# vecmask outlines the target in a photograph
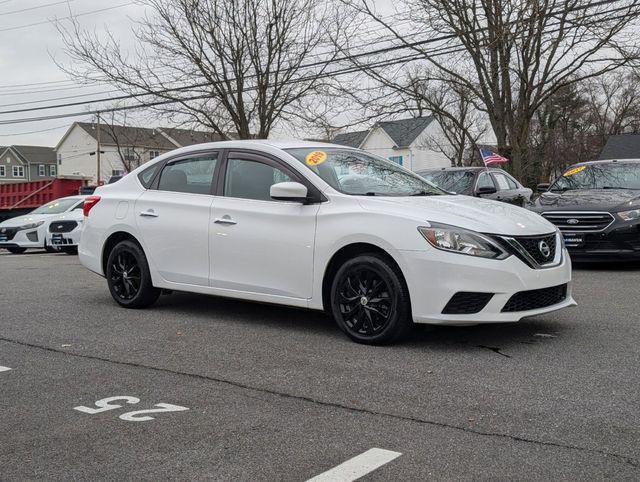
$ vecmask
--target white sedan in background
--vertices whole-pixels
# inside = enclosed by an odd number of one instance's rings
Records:
[[[0,248],[4,248],[14,254],[24,253],[28,248],[43,248],[50,252],[55,250],[47,243],[48,221],[61,215],[75,211],[82,212],[83,203],[86,196],[69,196],[71,197],[60,198],[43,205],[25,215],[12,218],[0,223]]]
[[[79,250],[81,264],[106,278],[113,299],[125,308],[146,308],[155,302],[163,289],[193,292],[328,311],[348,337],[360,343],[376,344],[393,342],[409,331],[413,323],[461,325],[510,322],[575,305],[571,292],[571,263],[558,230],[541,216],[521,208],[498,202],[449,194],[394,163],[357,149],[327,143],[259,141],[224,141],[192,146],[170,152],[140,167],[115,184],[101,187],[85,201],[85,220]]]
[[[47,245],[59,251],[69,254],[77,254],[82,230],[82,225],[84,218],[82,209],[77,209],[66,213],[47,221]]]

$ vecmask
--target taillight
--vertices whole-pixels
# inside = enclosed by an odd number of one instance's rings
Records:
[[[89,215],[90,210],[100,201],[101,197],[99,196],[88,196],[85,200],[83,206],[83,213],[85,217]]]

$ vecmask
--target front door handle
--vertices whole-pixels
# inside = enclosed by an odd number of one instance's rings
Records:
[[[140,216],[145,217],[157,217],[160,215],[156,213],[151,209],[148,209],[150,210],[140,212]]]
[[[216,218],[214,221],[214,223],[219,224],[230,225],[234,225],[238,223],[226,215],[225,217],[221,218]]]

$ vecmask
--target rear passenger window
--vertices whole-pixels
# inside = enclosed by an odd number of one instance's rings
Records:
[[[215,155],[210,155],[191,159],[185,159],[169,163],[162,170],[158,184],[158,190],[196,194],[211,194],[211,189],[215,168],[217,163],[217,159]]]
[[[507,190],[512,189],[510,186],[508,181],[506,177],[502,174],[494,174],[494,177],[496,181],[498,186],[498,190]]]
[[[157,171],[159,167],[163,163],[157,163],[143,171],[137,176],[143,186],[148,189],[149,189]]]

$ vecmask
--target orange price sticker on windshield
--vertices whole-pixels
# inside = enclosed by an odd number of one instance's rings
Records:
[[[327,153],[323,151],[313,151],[306,155],[306,161],[307,165],[312,166],[316,166],[326,161],[327,159]]]
[[[571,169],[563,174],[564,177],[568,177],[578,173],[581,172],[586,169],[587,166],[581,166]]]

